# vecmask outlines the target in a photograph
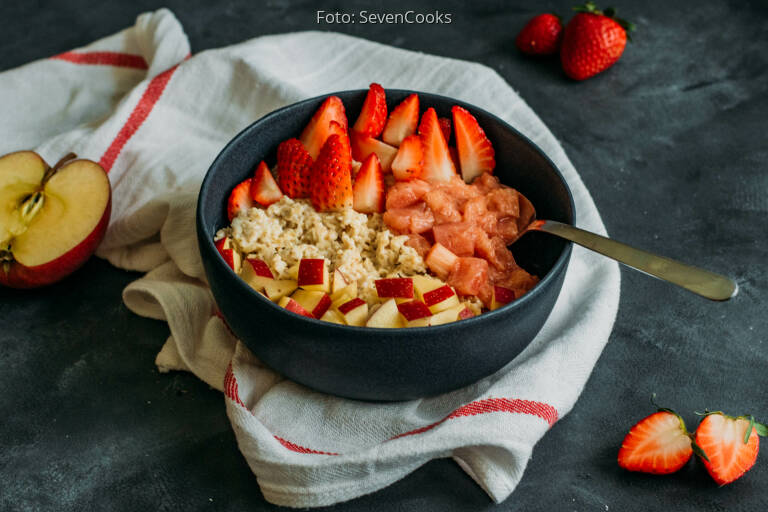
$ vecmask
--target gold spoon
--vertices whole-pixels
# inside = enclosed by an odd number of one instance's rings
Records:
[[[606,237],[586,231],[570,225],[550,220],[537,220],[534,207],[522,194],[518,194],[520,207],[520,214],[518,225],[523,227],[514,242],[526,233],[533,231],[545,232],[567,240],[608,257],[634,269],[676,285],[713,301],[727,301],[738,293],[738,285],[728,277],[626,245]]]

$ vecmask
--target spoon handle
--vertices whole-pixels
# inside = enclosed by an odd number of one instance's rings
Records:
[[[565,239],[620,262],[630,267],[660,279],[674,284],[713,301],[725,301],[735,296],[738,290],[737,284],[727,277],[629,246],[605,237],[559,222],[548,220],[541,220],[533,222],[529,229],[546,232]]]

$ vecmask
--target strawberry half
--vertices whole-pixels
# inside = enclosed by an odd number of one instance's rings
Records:
[[[395,146],[399,146],[406,137],[415,133],[419,122],[419,98],[417,94],[411,94],[397,106],[391,113],[382,133],[382,140],[388,144]]]
[[[250,192],[252,179],[248,178],[234,187],[228,199],[227,209],[228,217],[230,221],[237,216],[239,212],[246,210],[254,206]]]
[[[362,107],[361,112],[352,129],[359,133],[373,137],[377,137],[381,134],[387,119],[387,109],[385,92],[381,85],[373,82],[370,86]]]
[[[440,126],[441,131],[447,143],[451,142],[450,141],[452,124],[450,119],[443,117],[439,117],[438,122]]]
[[[348,143],[343,139],[347,138],[333,133],[322,147],[319,155],[312,168],[310,176],[310,198],[315,209],[321,212],[348,208],[353,206],[351,175],[351,160]]]
[[[371,153],[363,163],[356,177],[353,187],[353,206],[356,211],[363,213],[380,213],[384,211],[385,199],[385,190],[382,170],[378,158],[375,153]]]
[[[457,173],[450,155],[447,143],[443,134],[434,108],[429,108],[422,117],[418,130],[421,139],[423,152],[423,163],[421,179],[431,182],[447,182]]]
[[[484,172],[492,173],[495,166],[495,153],[491,143],[478,123],[475,117],[465,109],[459,106],[453,106],[452,111],[456,141],[462,176],[465,182],[470,183],[478,176]]]
[[[280,200],[284,196],[265,162],[261,161],[251,181],[250,192],[252,199],[258,203],[266,207]]]
[[[336,96],[329,96],[321,105],[315,113],[310,121],[301,134],[300,140],[307,150],[312,159],[316,160],[322,147],[329,135],[330,121],[336,121],[346,132],[347,128],[347,120],[344,106],[340,98]]]
[[[701,460],[712,478],[721,486],[729,483],[739,478],[753,466],[757,458],[759,447],[759,436],[768,436],[768,426],[756,422],[752,416],[730,417],[717,410],[717,412],[706,412],[695,433],[696,442],[707,456]]]
[[[277,157],[278,183],[281,190],[287,195],[292,198],[304,198],[309,196],[309,179],[311,168],[313,161],[306,149],[298,139],[293,138],[285,141],[280,144],[277,149]]]
[[[657,474],[666,474],[675,472],[682,468],[691,457],[695,448],[690,435],[687,431],[683,419],[673,411],[661,408],[658,412],[646,417],[632,427],[624,439],[618,455],[618,462],[621,467],[631,471],[636,471]]]
[[[420,177],[422,172],[423,155],[421,139],[418,135],[410,135],[403,140],[392,163],[392,172],[395,178],[399,181],[404,181],[414,179]]]

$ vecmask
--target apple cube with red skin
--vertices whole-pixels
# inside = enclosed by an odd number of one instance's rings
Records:
[[[309,318],[314,318],[312,314],[304,308],[296,301],[290,297],[284,296],[279,301],[278,305],[290,311]]]
[[[347,325],[360,326],[365,325],[368,314],[368,304],[363,300],[359,298],[355,298],[338,306],[337,310],[344,318]]]
[[[386,299],[387,298],[414,299],[414,283],[412,278],[386,278],[384,279],[379,279],[374,282],[377,292],[378,297]]]
[[[234,245],[229,237],[225,237],[215,242],[215,246],[222,257],[227,264],[234,272],[239,272],[241,268],[241,257],[238,251],[234,247]]]
[[[323,259],[302,258],[299,263],[298,274],[298,285],[305,290],[316,291],[320,291],[328,293],[330,290],[330,283],[327,260]]]
[[[291,297],[293,299],[301,305],[304,309],[308,311],[316,318],[321,318],[330,307],[331,305],[331,298],[326,292],[311,291],[300,289],[295,291]]]
[[[444,285],[422,294],[422,300],[429,308],[433,314],[459,305],[459,301],[457,295],[451,287],[447,285]]]
[[[493,291],[493,296],[490,310],[495,310],[515,300],[516,299],[516,295],[514,290],[501,286],[495,285]]]
[[[247,258],[242,264],[240,270],[240,277],[252,287],[258,291],[262,291],[267,285],[274,281],[274,277],[268,265],[262,260],[258,258]]]
[[[52,168],[36,153],[29,151],[20,151],[0,157],[0,285],[16,288],[31,288],[43,286],[61,280],[84,264],[96,249],[106,232],[111,210],[111,189],[109,180],[103,168],[98,163],[68,155]]]
[[[344,317],[337,311],[329,308],[320,318],[321,320],[333,323],[340,324],[344,325],[345,323]]]
[[[463,306],[465,307],[460,311],[458,315],[458,319],[461,320],[474,317],[476,315],[475,314],[472,310],[472,309],[467,306]]]
[[[424,303],[418,300],[412,300],[412,301],[401,303],[397,305],[398,310],[405,320],[406,327],[410,327],[425,326],[429,325],[429,317],[431,317],[432,313]]]
[[[289,295],[295,291],[298,286],[296,281],[288,279],[289,280],[273,280],[265,285],[263,293],[269,299],[274,302],[278,302],[284,297]]]

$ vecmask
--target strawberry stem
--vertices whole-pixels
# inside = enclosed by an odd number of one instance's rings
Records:
[[[572,10],[577,12],[590,14],[607,17],[613,20],[623,28],[627,34],[627,39],[632,41],[630,33],[636,30],[636,25],[624,19],[617,17],[617,11],[614,7],[609,7],[603,10],[598,9],[595,3],[591,1],[587,1],[585,4],[572,7]]]

